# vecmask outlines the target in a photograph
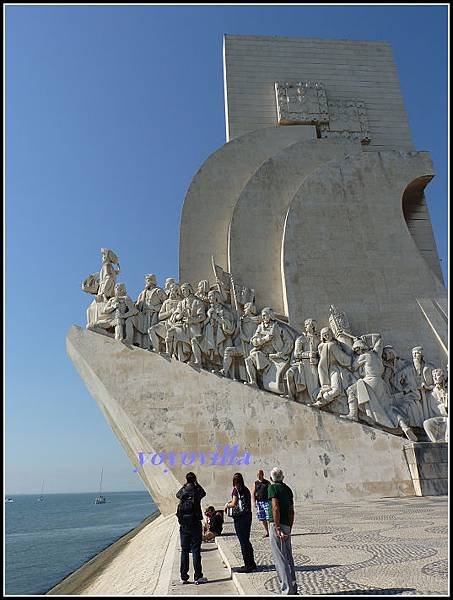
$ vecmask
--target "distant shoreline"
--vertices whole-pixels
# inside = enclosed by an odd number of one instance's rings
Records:
[[[99,494],[99,490],[90,490],[92,491],[78,492],[46,492],[42,495],[40,492],[18,493],[5,493],[4,496],[6,498],[10,497],[25,496],[38,496],[45,495],[43,496],[58,495],[69,495],[88,494],[92,494],[95,496]],[[103,494],[133,493],[147,493],[149,494],[148,490],[144,489],[142,490],[138,490],[114,491],[104,490]]]
[[[91,581],[101,573],[104,569],[119,553],[127,543],[145,527],[161,515],[159,510],[156,506],[156,512],[146,518],[134,528],[130,530],[90,558],[74,571],[70,573],[49,589],[44,595],[79,595],[81,590],[89,585]]]

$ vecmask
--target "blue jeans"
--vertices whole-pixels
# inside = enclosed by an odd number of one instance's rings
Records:
[[[186,581],[190,578],[188,574],[189,568],[189,554],[191,551],[194,570],[194,581],[203,577],[201,562],[202,525],[200,520],[193,524],[189,526],[185,525],[180,525],[180,536],[181,550],[180,571],[181,579]]]
[[[234,526],[240,545],[245,567],[250,568],[254,568],[256,565],[254,558],[254,554],[253,547],[250,541],[250,535],[252,520],[252,513],[250,513],[234,518]]]

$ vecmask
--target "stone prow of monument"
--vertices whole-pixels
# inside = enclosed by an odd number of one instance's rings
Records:
[[[67,352],[122,446],[162,513],[166,515],[175,511],[177,503],[175,496],[189,470],[195,472],[206,491],[209,504],[220,507],[228,500],[233,472],[240,471],[250,486],[260,467],[267,473],[277,464],[282,468],[294,491],[296,501],[348,500],[353,498],[415,495],[414,487],[403,450],[410,444],[409,440],[309,407],[210,373],[148,351],[120,343],[108,337],[73,326],[67,336]],[[238,446],[237,459],[229,452],[221,465],[223,448]],[[153,456],[140,467],[139,453],[147,453]],[[250,454],[249,463],[236,464],[246,452]],[[220,455],[213,467],[210,453],[217,451]]]
[[[424,193],[435,172],[428,152],[414,150],[390,47],[386,43],[251,36],[224,36],[226,143],[209,157],[194,176],[184,200],[180,225],[179,282],[192,284],[213,279],[213,260],[234,277],[234,281],[255,293],[257,308],[272,307],[292,331],[302,332],[305,319],[315,319],[321,328],[330,324],[329,310],[333,304],[349,317],[351,338],[379,331],[385,344],[393,344],[398,360],[410,357],[412,347],[422,346],[429,362],[444,367],[447,349],[447,297]],[[222,506],[229,497],[233,472],[241,471],[250,486],[258,468],[282,467],[298,502],[413,495],[429,490],[446,494],[446,447],[430,452],[391,431],[386,431],[243,384],[132,344],[132,318],[124,322],[126,339],[113,339],[108,319],[102,335],[73,326],[67,337],[67,352],[161,512],[170,515],[176,508],[175,494],[190,469],[199,476],[210,504]],[[103,265],[104,302],[114,305],[115,268]],[[242,458],[239,462],[230,454],[211,465],[209,455],[234,447]],[[88,322],[102,319],[102,306],[94,300],[88,311]],[[95,273],[86,280],[85,291],[96,294],[100,280]],[[143,340],[150,324],[143,317],[140,332]],[[135,309],[124,288],[121,301]],[[154,458],[140,465],[140,455]],[[345,389],[341,413],[347,411]],[[418,464],[429,457],[429,466]]]

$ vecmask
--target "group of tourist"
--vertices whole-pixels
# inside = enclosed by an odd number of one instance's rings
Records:
[[[185,584],[189,582],[189,553],[192,553],[195,584],[202,584],[208,582],[202,571],[201,547],[202,541],[211,541],[221,534],[223,529],[223,512],[233,517],[235,531],[238,538],[244,563],[236,572],[251,573],[257,569],[250,537],[252,522],[252,502],[255,507],[258,520],[264,525],[264,538],[269,538],[271,550],[282,594],[297,594],[297,587],[291,542],[291,533],[295,515],[292,489],[283,482],[284,477],[281,468],[273,468],[270,474],[270,481],[265,479],[263,470],[259,470],[251,492],[246,485],[241,473],[234,473],[231,500],[226,503],[222,512],[210,505],[205,512],[206,521],[203,528],[201,501],[207,494],[198,482],[195,473],[189,472],[186,476],[186,482],[175,496],[179,499],[177,514],[180,530],[181,555],[180,566],[181,583]]]
[[[212,287],[207,280],[200,281],[195,291],[190,283],[179,284],[172,277],[166,280],[164,288],[159,287],[153,274],[146,275],[145,286],[135,302],[128,296],[124,284],[115,284],[120,269],[116,255],[110,249],[102,249],[102,268],[99,274],[90,275],[81,287],[96,296],[87,312],[88,329],[113,335],[118,339],[212,371],[222,376],[241,381],[308,405],[389,430],[393,433],[402,431],[412,442],[418,439],[413,428],[424,429],[432,441],[443,441],[445,437],[447,413],[446,373],[425,362],[423,347],[412,348],[412,362],[402,359],[391,345],[385,345],[379,333],[353,336],[346,314],[334,306],[330,306],[329,325],[319,331],[315,319],[306,319],[301,335],[277,316],[271,307],[264,307],[259,314],[254,303],[254,291],[236,286],[228,274],[216,267],[216,284]]]

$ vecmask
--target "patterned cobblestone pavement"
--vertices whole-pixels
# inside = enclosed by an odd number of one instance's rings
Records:
[[[410,497],[339,503],[308,504],[296,507],[296,520],[292,537],[293,552],[299,593],[303,595],[319,594],[414,595],[425,594],[448,595],[448,532],[447,521],[448,497]],[[254,519],[252,531],[252,541],[259,570],[251,574],[236,574],[247,594],[272,595],[280,592],[268,539],[263,539],[263,527]],[[224,536],[219,542],[230,556],[233,570],[242,565],[240,549],[231,520],[227,519]]]

